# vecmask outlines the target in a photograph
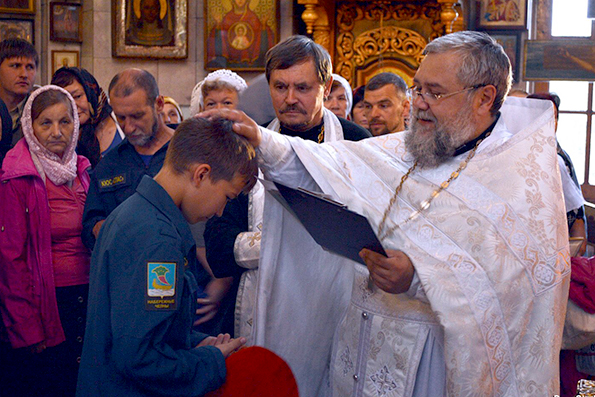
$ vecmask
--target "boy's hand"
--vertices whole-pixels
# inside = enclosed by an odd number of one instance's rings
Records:
[[[238,110],[224,109],[214,109],[199,113],[194,117],[200,117],[210,119],[224,118],[230,120],[234,123],[233,128],[234,132],[246,138],[252,146],[257,147],[261,144],[261,133],[258,124],[243,112]]]
[[[229,334],[220,334],[216,337],[210,336],[204,339],[197,347],[206,346],[214,346],[218,348],[222,353],[224,357],[228,357],[232,353],[236,351],[246,343],[246,338],[242,337],[240,338],[232,339]]]

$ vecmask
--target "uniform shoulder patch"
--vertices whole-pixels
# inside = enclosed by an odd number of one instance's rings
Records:
[[[147,261],[146,268],[147,275],[146,282],[146,304],[145,306],[147,310],[177,310],[177,292],[176,288],[177,272],[177,262],[167,262]]]

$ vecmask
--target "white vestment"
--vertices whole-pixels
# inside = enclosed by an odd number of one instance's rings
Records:
[[[234,331],[236,337],[247,337],[248,344],[252,344],[252,331],[254,304],[255,306],[261,241],[261,235],[263,224],[264,194],[264,187],[258,181],[249,194],[248,219],[248,232],[239,233],[234,243],[234,255],[237,265],[249,269],[242,274],[238,289],[234,319]],[[337,117],[324,107],[323,111],[324,135],[324,142],[331,142],[344,139],[342,127]],[[280,129],[280,123],[278,119],[274,119],[267,128],[278,133]]]
[[[430,395],[436,381],[448,396],[551,396],[559,392],[559,352],[569,287],[570,263],[566,222],[556,150],[553,114],[550,103],[539,104],[508,98],[492,134],[481,145],[467,167],[418,217],[394,231],[383,243],[386,249],[400,249],[409,256],[417,273],[408,293],[395,295],[367,289],[367,268],[322,250],[293,217],[267,193],[253,337],[255,344],[269,348],[284,357],[296,375],[301,395],[407,396]],[[413,162],[404,149],[403,133],[385,135],[358,142],[344,141],[321,145],[264,131],[259,153],[265,177],[292,186],[320,190],[367,217],[375,231],[398,184]],[[386,223],[389,228],[407,219],[466,158],[467,152],[434,169],[415,170],[405,182]]]

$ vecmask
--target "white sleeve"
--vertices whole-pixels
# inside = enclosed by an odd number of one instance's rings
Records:
[[[316,184],[291,146],[291,140],[294,139],[300,140],[302,138],[291,137],[285,136],[276,132],[260,127],[262,136],[262,141],[258,148],[259,160],[259,165],[265,176],[269,180],[276,181],[291,187],[300,187],[315,190]]]
[[[557,156],[559,165],[564,198],[566,208],[566,212],[568,212],[579,208],[584,205],[584,200],[581,189],[578,187],[570,175],[565,163],[561,156]]]
[[[236,238],[234,245],[234,256],[237,264],[244,268],[253,269],[258,267],[260,255],[261,235],[261,231],[252,231],[248,232],[241,232]]]
[[[428,300],[420,280],[418,276],[417,271],[414,271],[413,278],[409,290],[405,294],[411,298],[419,300],[426,303],[429,303],[429,300]]]

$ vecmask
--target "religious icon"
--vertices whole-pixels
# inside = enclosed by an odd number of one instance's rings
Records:
[[[12,13],[35,14],[35,0],[0,0],[0,13]]]
[[[79,67],[79,51],[56,50],[52,50],[52,76],[55,72],[55,71],[62,67]]]
[[[50,39],[54,41],[75,42],[82,42],[82,21],[81,14],[82,6],[79,4],[59,2],[52,2],[50,5],[51,9],[50,14]]]
[[[205,18],[206,56],[205,62],[207,71],[222,68],[241,70],[262,70],[264,66],[264,58],[267,51],[277,42],[278,32],[277,18],[278,10],[278,0],[228,0],[226,1],[205,3],[206,14]]]
[[[480,9],[478,14],[479,20],[478,26],[481,28],[497,28],[520,29],[525,29],[527,9],[527,0],[481,0],[480,5]]]
[[[126,18],[126,32],[125,43],[128,45],[159,46],[174,45],[174,38],[175,22],[170,2],[166,0],[131,0],[132,7],[128,6],[128,12]]]
[[[19,38],[28,41],[33,44],[33,34],[34,30],[33,25],[33,20],[0,19],[0,38],[4,39],[13,38]]]
[[[163,59],[183,59],[188,57],[187,47],[188,43],[188,0],[112,0],[113,5],[112,22],[112,56],[117,57]]]
[[[558,40],[544,41],[530,40],[525,42],[524,80],[570,80],[595,81],[595,48],[590,39],[568,39],[566,40]]]

